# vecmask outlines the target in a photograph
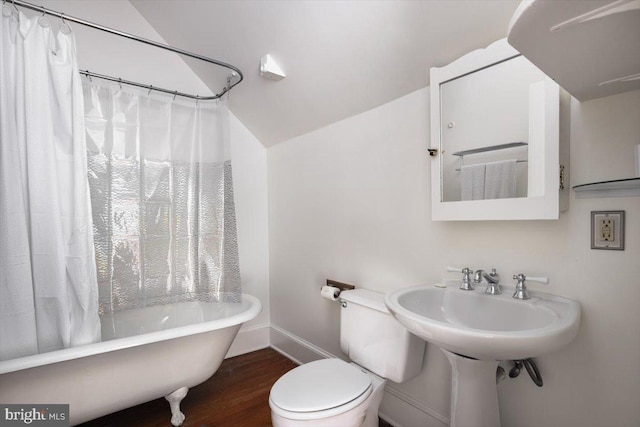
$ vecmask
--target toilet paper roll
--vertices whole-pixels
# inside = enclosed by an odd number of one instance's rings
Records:
[[[341,290],[336,287],[326,285],[322,287],[321,292],[321,296],[326,299],[333,301],[337,301]]]

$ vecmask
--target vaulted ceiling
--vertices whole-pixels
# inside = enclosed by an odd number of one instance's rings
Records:
[[[132,4],[169,44],[235,65],[243,71],[244,81],[233,89],[229,101],[230,109],[257,138],[267,147],[325,126],[378,106],[428,85],[429,67],[443,65],[469,51],[484,47],[507,34],[508,22],[520,1],[505,0],[359,1],[297,1],[131,0]],[[219,93],[226,75],[213,71],[210,65],[187,60],[188,64],[211,90]],[[286,74],[286,78],[280,81],[267,80],[259,75],[260,57],[270,53]]]

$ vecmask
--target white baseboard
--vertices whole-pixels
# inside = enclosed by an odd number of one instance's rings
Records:
[[[396,427],[448,427],[449,419],[441,414],[417,401],[410,396],[387,383],[384,396],[379,412],[379,416]],[[293,334],[272,324],[270,330],[270,346],[275,350],[296,363],[301,364],[325,358],[335,358],[336,356]]]
[[[238,333],[225,357],[228,358],[251,352],[269,347],[270,339],[269,332],[270,328],[269,325],[258,325],[245,329],[241,329]]]
[[[283,355],[298,364],[302,364],[326,358],[336,358],[338,357],[289,332],[274,325],[271,325],[270,338],[270,346]]]
[[[392,386],[388,385],[385,388],[385,394],[379,410],[379,417],[396,427],[449,427],[449,419],[431,408],[424,405],[405,393]]]

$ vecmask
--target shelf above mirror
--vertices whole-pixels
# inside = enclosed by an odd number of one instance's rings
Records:
[[[576,193],[576,198],[592,198],[615,197],[629,197],[640,196],[640,177],[636,178],[633,178],[603,181],[578,185],[574,186],[573,188]]]

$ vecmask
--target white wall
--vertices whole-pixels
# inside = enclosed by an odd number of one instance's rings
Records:
[[[266,164],[266,150],[235,116],[231,113],[231,146],[241,274],[243,291],[259,298],[263,305],[263,311],[257,318],[244,325],[241,334],[229,354],[236,354],[268,345],[269,302],[268,285],[268,243]],[[99,73],[204,96],[213,94],[178,55],[75,24],[71,24],[76,37],[79,67]],[[47,0],[42,5],[48,8],[156,41],[166,43],[127,0]],[[58,18],[49,18],[57,26]],[[26,9],[20,9],[25,13],[34,14]]]
[[[327,277],[383,292],[440,279],[447,265],[497,269],[507,284],[515,272],[550,276],[551,282],[544,290],[579,300],[583,308],[583,318],[577,339],[563,350],[536,359],[546,384],[540,390],[525,376],[499,384],[502,426],[561,426],[565,427],[634,426],[640,425],[640,308],[640,204],[637,198],[575,199],[572,193],[570,209],[556,221],[436,222],[430,220],[429,127],[428,87],[372,110],[268,149],[271,317],[274,330],[271,343],[295,351],[292,341],[307,342],[330,354],[341,355],[338,334],[339,307],[319,297],[319,288]],[[573,99],[571,119],[571,185],[597,180],[634,176],[633,146],[640,141],[640,90],[580,104]],[[429,344],[423,374],[401,385],[392,385],[382,406],[382,413],[406,426],[443,425],[449,414],[450,369],[443,355]],[[598,251],[590,249],[590,210],[626,210],[626,251]],[[413,403],[431,416],[402,405],[395,396]],[[314,352],[300,352],[298,358],[314,358]]]
[[[233,166],[234,195],[236,211],[240,265],[243,292],[256,296],[262,302],[263,310],[255,319],[244,324],[238,337],[227,355],[229,357],[269,346],[269,318],[270,314],[269,293],[269,269],[267,181],[267,150],[235,116],[231,113],[231,154]]]

